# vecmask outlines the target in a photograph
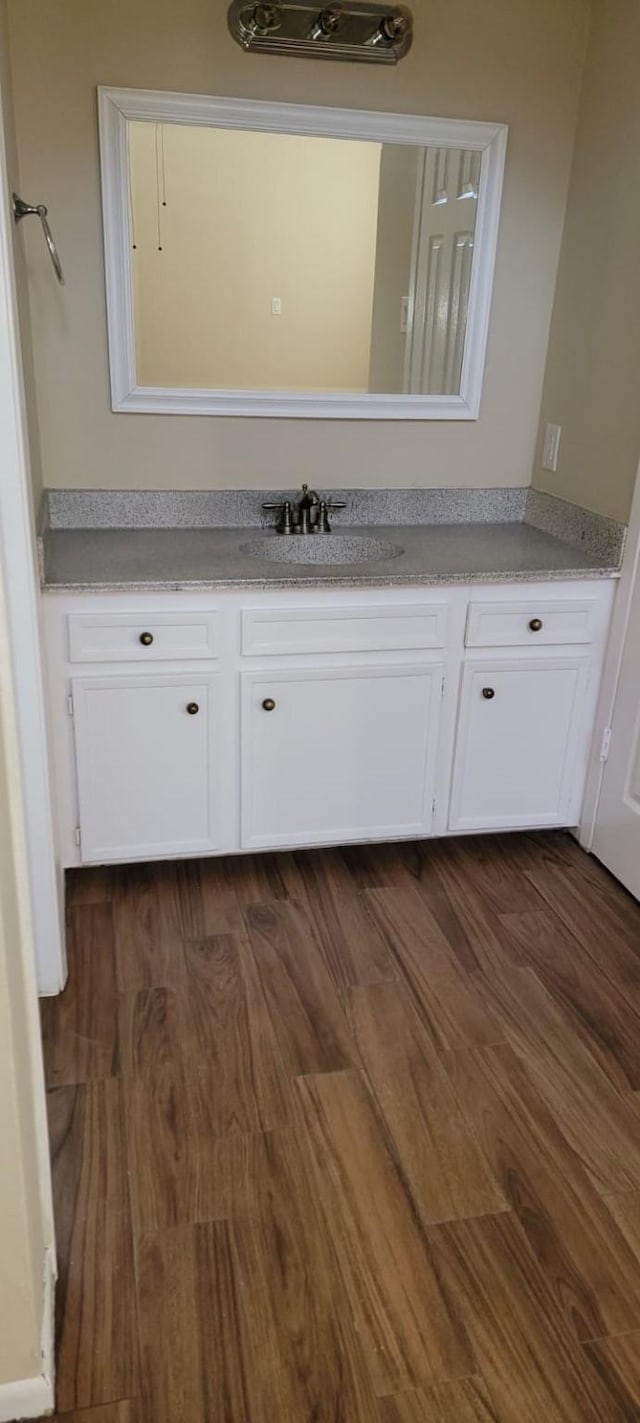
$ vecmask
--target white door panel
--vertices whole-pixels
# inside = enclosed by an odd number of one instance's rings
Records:
[[[464,667],[449,823],[450,830],[511,828],[571,823],[577,812],[576,753],[585,737],[580,712],[588,675],[588,659],[576,657],[534,661],[471,662]]]
[[[217,846],[214,799],[215,774],[212,759],[215,752],[213,717],[215,676],[194,674],[190,676],[76,678],[72,683],[75,729],[82,861],[93,862],[210,851]]]
[[[242,762],[242,843],[244,848],[313,844],[430,833],[433,787],[443,668],[439,666],[317,669],[248,673],[242,675],[243,729]]]
[[[404,390],[410,393],[424,392],[456,394],[460,389],[473,258],[477,195],[480,178],[480,155],[476,152],[433,147],[425,151],[419,164],[412,255],[412,275],[405,357]]]

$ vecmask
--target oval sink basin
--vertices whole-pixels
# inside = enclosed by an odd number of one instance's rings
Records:
[[[241,551],[251,557],[285,564],[320,566],[333,565],[346,566],[356,564],[383,561],[396,558],[404,553],[403,546],[371,536],[341,535],[331,533],[319,535],[275,535],[254,540],[243,545]]]

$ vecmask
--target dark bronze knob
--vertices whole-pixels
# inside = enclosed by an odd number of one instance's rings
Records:
[[[485,699],[490,700],[494,698],[495,694],[495,690],[490,687],[484,687],[482,690],[482,695]]]
[[[262,702],[262,706],[265,711],[270,712],[274,710],[276,706],[275,700],[271,698],[265,698]]]
[[[529,628],[532,632],[539,632],[543,627],[543,623],[541,619],[536,617],[531,619],[528,624]]]
[[[196,715],[199,711],[199,704],[195,702],[191,702],[187,704],[186,709],[189,715]]]
[[[153,636],[150,632],[146,631],[140,634],[139,640],[142,645],[147,646],[151,646],[154,640]]]

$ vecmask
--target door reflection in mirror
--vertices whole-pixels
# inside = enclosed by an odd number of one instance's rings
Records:
[[[130,121],[127,126],[136,374],[139,387],[399,394],[459,394],[481,172],[480,151],[245,130]]]

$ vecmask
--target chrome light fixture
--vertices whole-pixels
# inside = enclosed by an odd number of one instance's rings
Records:
[[[247,51],[285,55],[396,64],[411,47],[413,24],[411,12],[402,4],[334,3],[321,8],[304,0],[248,0],[232,0],[228,13],[229,29],[234,39]]]

